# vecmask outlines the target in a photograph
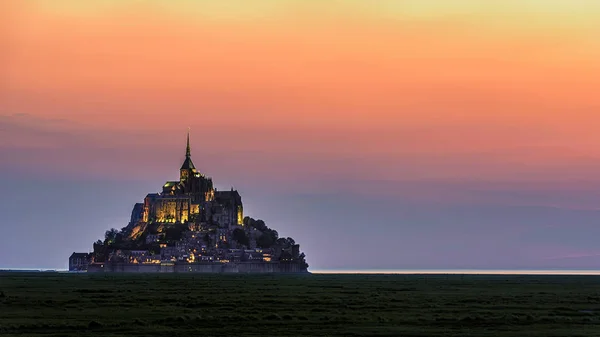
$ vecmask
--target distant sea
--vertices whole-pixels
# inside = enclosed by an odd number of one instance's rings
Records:
[[[491,269],[487,270],[483,269],[388,269],[378,269],[368,270],[308,270],[314,274],[387,274],[410,275],[442,274],[465,275],[600,275],[600,270],[524,270],[519,270],[501,269],[495,270]],[[0,272],[69,272],[65,269],[42,269],[6,268],[0,268]]]

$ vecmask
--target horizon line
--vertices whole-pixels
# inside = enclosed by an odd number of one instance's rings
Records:
[[[411,275],[440,275],[444,274],[455,275],[600,275],[600,269],[563,269],[559,268],[555,269],[481,269],[473,268],[469,269],[459,268],[454,269],[450,268],[444,269],[364,269],[352,270],[342,269],[338,270],[334,269],[309,271],[314,274],[362,274]]]
[[[548,276],[557,275],[581,275],[600,276],[600,269],[461,269],[459,268],[455,269],[447,268],[445,269],[358,269],[354,270],[348,269],[325,269],[309,271],[312,274],[333,275],[337,274],[344,275],[544,275]],[[81,274],[83,272],[71,272],[67,269],[43,268],[0,268],[0,272],[48,272],[77,273]]]

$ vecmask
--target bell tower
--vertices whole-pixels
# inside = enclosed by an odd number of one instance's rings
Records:
[[[188,129],[187,139],[186,156],[186,158],[180,170],[180,181],[182,182],[187,180],[191,177],[195,170],[195,167],[191,159],[190,137],[190,134]]]

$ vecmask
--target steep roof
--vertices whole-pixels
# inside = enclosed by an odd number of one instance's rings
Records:
[[[187,169],[191,170],[196,168],[195,167],[191,159],[191,157],[187,156],[181,168],[183,171],[183,169]]]
[[[223,203],[229,204],[230,202],[237,203],[241,203],[241,196],[237,190],[233,190],[229,191],[215,191],[215,199]]]
[[[168,181],[162,186],[166,188],[171,187],[177,185],[181,182],[178,181]]]
[[[79,253],[73,252],[73,254],[69,257],[72,258],[86,258],[90,255],[87,253]]]
[[[241,196],[237,190],[233,190],[233,187],[231,190],[227,191],[215,191],[215,195],[218,195],[219,197],[228,198],[236,198]]]
[[[191,159],[191,158],[190,137],[189,132],[188,130],[187,141],[186,154],[186,158],[181,168],[183,171],[183,169],[187,169],[191,170],[196,168],[195,167]]]

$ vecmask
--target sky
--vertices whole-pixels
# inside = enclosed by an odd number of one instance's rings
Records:
[[[0,201],[0,268],[67,268],[70,253],[89,251],[107,229],[126,226],[133,206],[148,193],[158,192],[165,181],[175,179],[185,155],[185,136],[190,127],[193,163],[221,189],[237,188],[242,195],[246,215],[265,220],[268,226],[300,243],[312,270],[472,268],[498,269],[597,268],[600,264],[600,125],[600,26],[600,2],[593,0],[398,0],[394,1],[274,0],[237,1],[147,0],[0,0],[0,184],[4,187]]]

